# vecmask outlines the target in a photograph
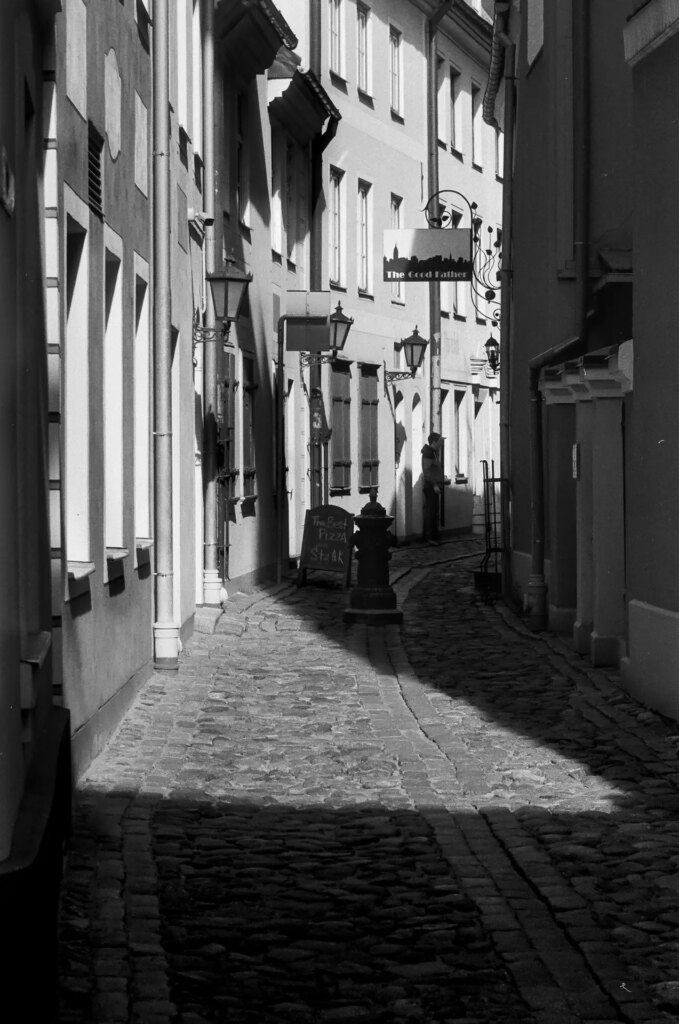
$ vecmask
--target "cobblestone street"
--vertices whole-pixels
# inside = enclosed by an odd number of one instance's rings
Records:
[[[392,558],[392,577],[404,615],[403,627],[344,626],[341,617],[347,598],[337,584],[314,576],[299,590],[293,582],[234,596],[213,626],[207,617],[182,654],[179,675],[153,675],[111,742],[79,782],[61,916],[61,1023],[66,1024],[331,1024],[337,1022],[456,1024],[556,1024],[679,1021],[679,728],[628,698],[613,671],[595,670],[555,636],[534,637],[504,605],[482,602],[471,587],[481,552],[477,538],[398,550]]]

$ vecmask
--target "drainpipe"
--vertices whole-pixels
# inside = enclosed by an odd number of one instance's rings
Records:
[[[172,437],[171,340],[170,216],[169,39],[168,0],[156,0],[154,11],[153,111],[154,225],[154,467],[155,489],[155,592],[156,620],[154,624],[154,666],[165,672],[178,670],[179,632],[174,613]]]
[[[531,572],[525,597],[525,606],[530,627],[537,631],[546,629],[548,618],[544,568],[545,554],[544,489],[544,459],[542,421],[542,401],[539,389],[539,379],[542,368],[587,350],[587,326],[589,262],[589,209],[590,187],[589,173],[590,151],[589,116],[589,41],[587,0],[574,0],[573,13],[573,125],[574,171],[573,199],[574,209],[574,243],[577,337],[533,358],[529,364],[531,452],[532,537]]]
[[[203,347],[203,450],[204,536],[203,599],[205,605],[219,605],[222,598],[222,583],[218,566],[218,493],[217,470],[217,415],[218,393],[217,370],[218,342],[208,342]],[[215,271],[214,181],[214,0],[202,0],[203,41],[202,46],[203,139],[205,226],[205,269],[207,275]],[[206,288],[205,326],[215,328],[215,317],[210,288]]]
[[[516,100],[516,46],[508,33],[510,4],[499,1],[496,6],[488,81],[483,104],[483,119],[492,127],[499,128],[495,113],[495,104],[501,80],[505,81],[503,131],[502,229],[503,233],[502,257],[500,272],[501,313],[500,328],[500,350],[502,363],[500,377],[500,421],[501,509],[503,594],[510,599],[512,590],[511,555],[511,507],[510,498],[511,464],[511,419],[512,327],[511,312],[512,298],[513,176]]]
[[[331,117],[322,135],[313,139],[311,145],[311,201],[312,205],[310,227],[310,291],[323,291],[323,153],[336,134],[338,125],[337,118]],[[321,82],[322,50],[321,0],[310,0],[310,69],[318,81]],[[322,476],[322,449],[319,443],[310,445],[310,507],[321,505],[323,499]],[[322,367],[313,363],[310,367],[310,393],[322,387]]]
[[[428,183],[429,198],[439,191],[438,154],[438,93],[437,70],[437,30],[442,19],[451,9],[457,0],[444,0],[427,20],[428,38],[428,101],[427,105]],[[429,284],[430,358],[430,432],[442,433],[441,424],[441,317],[440,282],[432,280]]]

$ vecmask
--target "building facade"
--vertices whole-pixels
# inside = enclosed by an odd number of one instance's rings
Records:
[[[499,62],[506,56],[499,39],[507,33],[515,44],[516,105],[514,163],[506,182],[511,195],[511,309],[505,310],[511,335],[506,413],[511,426],[507,471],[511,498],[511,570],[515,597],[523,601],[531,622],[573,634],[577,649],[592,656],[595,663],[618,663],[625,634],[624,576],[623,423],[630,400],[629,341],[632,336],[631,303],[632,187],[630,162],[632,97],[630,75],[622,57],[621,40],[628,5],[611,3],[550,5],[532,2],[498,6],[495,29]]]

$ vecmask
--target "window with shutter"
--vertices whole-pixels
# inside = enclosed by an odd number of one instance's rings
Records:
[[[331,399],[332,403],[331,422],[331,454],[332,468],[330,488],[333,494],[350,492],[351,476],[350,387],[351,376],[349,363],[336,362],[332,364],[331,383]]]
[[[244,355],[243,360],[243,395],[242,399],[243,431],[243,497],[250,497],[256,494],[255,436],[255,395],[256,389],[254,360]]]
[[[359,490],[365,491],[378,486],[378,471],[379,467],[378,448],[378,389],[377,366],[361,366],[360,397],[361,402],[360,421],[360,452],[361,466]]]
[[[235,355],[231,353],[225,354],[226,368],[222,389],[221,428],[220,432],[221,460],[220,471],[228,498],[234,498],[236,494],[236,482],[239,474],[236,458],[235,431],[235,397],[239,382],[236,377]]]

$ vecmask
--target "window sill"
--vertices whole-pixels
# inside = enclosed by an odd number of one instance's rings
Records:
[[[371,94],[362,89],[359,86],[357,89],[357,94],[360,101],[374,110],[374,99]]]
[[[488,322],[486,318],[478,317],[476,317],[476,321],[475,319],[476,324],[482,326],[486,326]]]
[[[150,561],[151,555],[151,550],[154,544],[154,540],[151,538],[136,538],[135,543],[136,567],[147,565]]]
[[[129,557],[129,549],[125,548],[111,547],[107,547],[105,551],[106,557],[106,576],[105,583],[110,583],[124,575],[124,568],[123,564],[126,558]]]
[[[396,110],[392,108],[390,112],[392,120],[399,124],[403,125],[405,122],[404,116]]]
[[[89,578],[95,571],[96,567],[94,562],[67,561],[67,582],[68,592],[65,600],[67,601],[78,597],[90,592],[90,583]]]
[[[466,474],[456,473],[455,476],[455,481],[454,479],[455,484],[468,484],[468,478]]]
[[[374,301],[374,294],[366,290],[358,289],[357,293],[359,298]]]
[[[497,173],[496,173],[495,177],[497,182],[502,184],[504,181],[504,176]]]
[[[360,485],[358,488],[358,494],[369,494],[371,490],[378,488],[378,484],[376,482],[375,484],[365,485]]]
[[[475,162],[472,162],[472,168],[477,171],[482,173],[483,171],[483,167]]]
[[[273,263],[277,265],[282,265],[282,254],[274,247],[272,247],[271,254],[271,258]]]
[[[467,319],[466,315],[459,314],[457,313],[453,313],[453,319],[456,321],[461,322],[465,322],[468,320]]]
[[[36,633],[30,633],[23,637],[21,644],[21,651],[20,658],[21,662],[27,663],[32,665],[39,669],[43,666],[52,643],[52,632],[44,631]]]
[[[465,161],[463,155],[459,150],[452,146],[450,148],[451,155],[461,162]]]
[[[392,296],[391,301],[392,305],[400,306],[401,307],[405,307],[405,300],[401,298],[393,297]]]
[[[341,72],[330,67],[329,72],[331,81],[335,86],[346,91],[347,87],[347,80]]]
[[[330,487],[329,492],[331,496],[347,496],[351,494],[351,487]]]
[[[329,285],[332,290],[340,292],[346,294],[348,289],[343,285],[336,281],[329,280]]]

